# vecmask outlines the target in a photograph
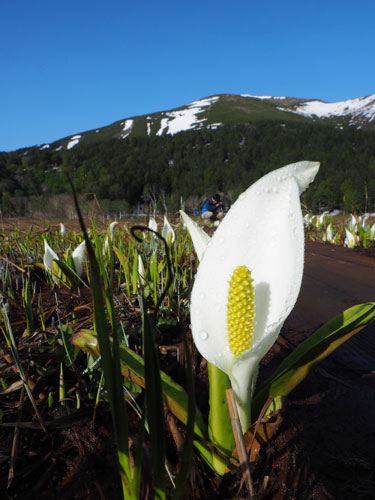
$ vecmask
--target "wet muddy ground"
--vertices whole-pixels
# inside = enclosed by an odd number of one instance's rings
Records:
[[[259,459],[253,466],[253,474],[256,487],[262,491],[258,499],[287,500],[331,499],[342,500],[375,500],[375,325],[370,325],[321,363],[290,396],[279,417],[278,429],[272,438],[261,450]],[[94,415],[92,401],[84,401],[80,409],[57,414],[45,433],[39,429],[28,404],[6,406],[0,396],[0,407],[4,413],[0,433],[0,499],[122,499],[116,464],[116,450],[109,411],[105,404],[101,404]],[[266,379],[291,350],[322,324],[352,305],[375,300],[375,256],[373,250],[361,251],[307,242],[305,270],[301,292],[295,308],[282,329],[280,338],[262,362],[259,380]],[[190,481],[186,488],[186,498],[217,499],[229,500],[247,498],[245,488],[240,489],[240,472],[230,472],[222,479],[216,476],[195,456]],[[202,402],[207,392],[205,366],[195,354],[191,344]],[[14,477],[8,489],[9,457],[15,439],[14,424],[18,420],[19,426]],[[168,459],[172,472],[178,463],[176,447],[172,434],[168,431]],[[177,378],[181,370],[171,353],[161,361]],[[138,418],[129,406],[130,435],[136,440]],[[88,303],[91,297],[83,295],[81,302],[66,303],[66,310]],[[26,396],[18,391],[17,400],[24,401]],[[83,307],[81,311],[83,321],[87,310]],[[61,297],[61,309],[65,305]]]

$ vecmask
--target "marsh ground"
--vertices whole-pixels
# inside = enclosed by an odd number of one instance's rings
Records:
[[[276,500],[306,499],[369,500],[375,497],[375,327],[370,325],[318,366],[290,396],[279,417],[277,432],[262,449],[253,470],[255,483],[266,485],[260,498]],[[121,499],[121,491],[116,465],[116,450],[108,407],[103,402],[94,413],[93,400],[83,400],[79,411],[72,405],[61,409],[49,423],[46,434],[40,429],[24,394],[19,390],[12,404],[2,404],[3,417],[0,429],[0,499]],[[373,250],[355,250],[307,242],[305,270],[301,292],[295,308],[284,325],[279,339],[263,360],[260,372],[260,380],[268,376],[289,352],[323,323],[350,306],[367,301],[373,301],[375,296],[375,256]],[[222,479],[215,476],[195,457],[190,481],[186,488],[186,498],[217,499],[227,500],[246,498],[246,490],[240,487],[240,472],[230,472]],[[78,322],[84,322],[92,304],[89,292],[73,297],[62,291],[59,297],[60,314],[75,310]],[[190,343],[193,354],[194,367],[203,412],[208,389],[205,364]],[[163,367],[178,381],[183,371],[173,349],[181,345],[181,339],[174,338],[162,359]],[[172,427],[168,427],[168,460],[172,471],[178,462]],[[15,333],[21,335],[25,328],[21,311],[15,307],[10,317]],[[133,441],[137,436],[137,416],[129,407],[129,430]],[[9,462],[12,446],[16,447],[13,478],[8,489]],[[5,343],[1,341],[2,371],[7,364]],[[36,221],[32,224],[42,232],[47,228],[45,222]],[[27,348],[20,351],[25,360],[31,355]],[[3,221],[3,225],[22,223]],[[44,402],[39,400],[42,415]],[[177,433],[184,434],[177,424]],[[45,304],[48,311],[48,300],[46,295]],[[74,220],[70,229],[76,229]]]

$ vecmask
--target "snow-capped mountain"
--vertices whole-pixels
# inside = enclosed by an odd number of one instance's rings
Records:
[[[329,103],[318,100],[307,101],[297,106],[293,109],[281,108],[279,109],[286,110],[309,117],[326,118],[332,118],[349,117],[349,125],[353,125],[360,128],[369,124],[373,121],[375,125],[375,94],[372,95],[343,101],[341,102]]]
[[[375,94],[365,97],[361,97],[340,102],[330,103],[319,100],[292,98],[284,96],[267,96],[248,94],[235,95],[231,94],[221,94],[197,100],[175,109],[142,116],[130,117],[101,128],[85,132],[76,133],[69,137],[47,144],[41,145],[40,149],[50,148],[54,150],[70,149],[85,142],[99,141],[114,138],[125,140],[131,135],[142,136],[173,134],[191,130],[198,130],[204,128],[215,129],[226,124],[247,123],[259,120],[298,121],[328,121],[340,128],[348,126],[365,129],[375,128]]]

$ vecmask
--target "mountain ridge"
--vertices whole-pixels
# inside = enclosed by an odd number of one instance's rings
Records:
[[[168,110],[133,116],[121,119],[105,126],[74,134],[52,142],[20,149],[24,152],[33,148],[45,149],[50,148],[55,151],[71,149],[82,143],[97,142],[111,138],[123,140],[130,136],[172,135],[189,130],[198,130],[204,128],[215,129],[229,123],[239,123],[244,124],[261,119],[266,119],[284,121],[315,121],[333,124],[338,127],[352,126],[361,129],[375,129],[375,94],[332,103],[317,99],[280,96],[266,96],[251,94],[231,94],[225,93],[212,95]]]

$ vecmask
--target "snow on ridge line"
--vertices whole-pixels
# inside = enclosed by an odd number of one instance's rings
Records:
[[[156,135],[161,136],[164,132],[173,135],[180,132],[193,129],[206,120],[206,117],[198,121],[197,115],[203,112],[205,107],[206,108],[218,100],[219,100],[219,95],[207,98],[189,103],[184,109],[163,113],[166,117],[161,119],[160,127]]]
[[[252,98],[254,98],[262,100],[270,99],[279,100],[283,100],[287,98],[284,96],[266,96],[262,95],[244,94],[240,94],[241,97]]]
[[[69,142],[67,146],[67,148],[68,150],[72,148],[78,144],[81,138],[81,135],[76,135],[71,137]]]
[[[318,100],[305,102],[294,109],[283,108],[284,111],[291,111],[308,117],[316,116],[320,118],[326,118],[334,116],[338,116],[353,115],[357,117],[361,115],[365,117],[370,121],[375,120],[375,94],[367,96],[333,103],[328,103]]]

